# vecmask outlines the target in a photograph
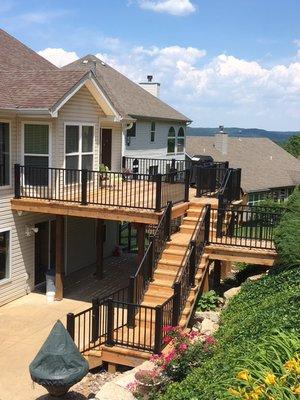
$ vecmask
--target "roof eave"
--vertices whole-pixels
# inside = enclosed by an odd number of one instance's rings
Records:
[[[151,116],[132,114],[134,113],[130,113],[129,116],[135,119],[154,120],[152,119],[163,121],[174,122],[187,123],[191,123],[192,121],[192,120],[185,118],[181,118],[163,117]]]

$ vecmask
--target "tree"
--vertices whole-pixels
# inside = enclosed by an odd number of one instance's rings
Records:
[[[290,136],[288,140],[284,142],[282,146],[284,149],[295,157],[298,158],[300,155],[300,134],[296,135]]]

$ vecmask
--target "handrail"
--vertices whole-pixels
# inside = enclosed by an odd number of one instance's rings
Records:
[[[147,289],[149,283],[152,279],[154,271],[167,241],[170,240],[171,222],[172,202],[168,202],[160,221],[138,268],[136,272],[130,277],[129,286],[129,300],[133,303],[140,304]]]

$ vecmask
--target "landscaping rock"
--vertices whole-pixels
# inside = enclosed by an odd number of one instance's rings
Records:
[[[224,293],[224,298],[227,300],[231,299],[233,297],[240,292],[241,288],[240,286],[238,287],[234,287],[230,289],[225,292]]]
[[[195,315],[197,319],[199,318],[202,322],[204,319],[208,319],[217,324],[219,323],[220,317],[220,312],[218,311],[205,311],[201,312],[197,311],[195,314]]]
[[[134,400],[135,398],[131,392],[121,386],[118,385],[114,382],[107,382],[101,389],[97,394],[96,397],[97,400]]]
[[[214,322],[207,318],[202,321],[201,332],[203,334],[208,335],[212,335],[218,330],[219,326],[218,324]]]
[[[256,281],[260,279],[264,276],[266,275],[264,274],[256,274],[258,275],[254,275],[247,278],[247,281]]]

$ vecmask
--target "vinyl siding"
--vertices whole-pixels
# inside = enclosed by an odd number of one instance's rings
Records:
[[[184,159],[184,154],[173,154],[171,155],[167,154],[167,141],[169,128],[173,126],[177,135],[179,129],[182,125],[177,123],[163,122],[156,122],[155,141],[153,142],[150,141],[150,137],[151,121],[140,121],[142,120],[136,122],[136,136],[131,138],[130,139],[130,145],[125,144],[124,154],[125,156],[134,157],[159,158],[169,158]]]

